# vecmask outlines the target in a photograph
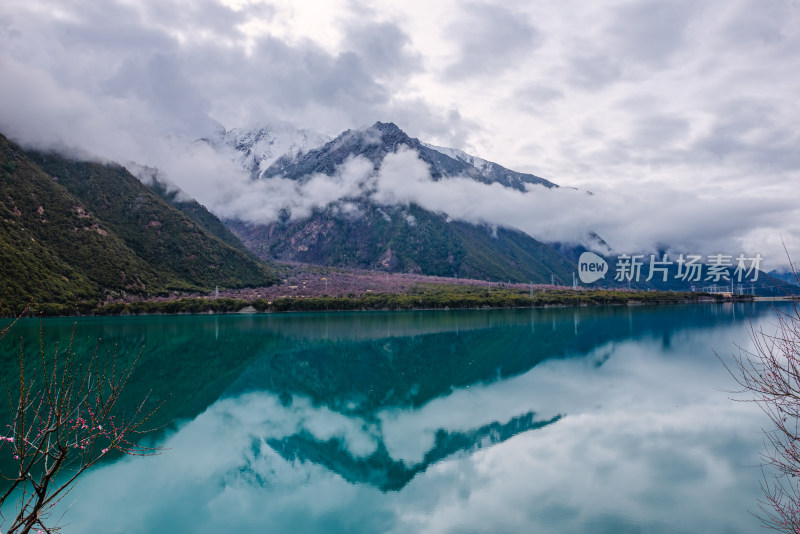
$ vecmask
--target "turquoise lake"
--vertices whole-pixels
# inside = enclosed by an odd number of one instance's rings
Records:
[[[72,342],[78,352],[105,351],[116,350],[123,364],[142,354],[128,390],[131,403],[148,395],[151,406],[165,400],[147,442],[165,448],[152,457],[116,457],[87,472],[65,500],[64,533],[198,533],[241,532],[300,533],[746,533],[763,531],[754,516],[760,496],[762,429],[770,423],[757,406],[731,400],[735,384],[721,362],[749,345],[749,327],[774,329],[776,310],[770,303],[634,306],[499,310],[122,317],[42,320],[44,347]],[[5,376],[14,373],[18,352],[38,353],[40,321],[26,318],[1,341]]]

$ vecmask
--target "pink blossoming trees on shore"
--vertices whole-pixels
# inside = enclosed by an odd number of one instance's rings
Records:
[[[134,455],[155,454],[158,450],[137,445],[135,440],[144,430],[143,426],[152,414],[143,412],[144,401],[130,414],[119,414],[119,401],[136,364],[117,370],[116,351],[101,356],[97,346],[90,358],[80,358],[72,351],[72,340],[65,351],[56,346],[50,355],[40,343],[40,354],[32,357],[19,353],[19,387],[7,387],[11,421],[0,428],[0,474],[3,478],[0,496],[0,509],[2,513],[2,531],[8,534],[26,534],[30,532],[53,532],[58,530],[58,518],[53,518],[54,507],[71,489],[79,476],[113,451]],[[0,335],[5,335],[10,325]]]

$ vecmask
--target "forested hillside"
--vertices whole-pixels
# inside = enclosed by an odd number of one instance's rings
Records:
[[[26,152],[0,134],[0,301],[0,313],[15,313],[31,302],[38,306],[49,304],[75,305],[78,301],[127,294],[152,295],[176,291],[209,291],[215,287],[239,287],[270,284],[276,280],[271,270],[244,252],[222,241],[148,188],[120,166],[74,161],[52,153]]]

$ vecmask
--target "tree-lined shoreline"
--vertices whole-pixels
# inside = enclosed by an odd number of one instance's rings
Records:
[[[526,291],[515,288],[420,284],[403,293],[376,293],[368,292],[358,296],[329,296],[281,297],[271,300],[260,298],[251,299],[224,297],[186,297],[170,299],[104,303],[86,301],[73,304],[31,304],[26,315],[33,316],[90,316],[231,313],[268,313],[334,311],[425,310],[504,308],[531,308],[610,305],[683,304],[689,303],[735,301],[748,303],[754,299],[749,295],[737,295],[731,298],[720,294],[643,291],[575,290],[566,289]]]

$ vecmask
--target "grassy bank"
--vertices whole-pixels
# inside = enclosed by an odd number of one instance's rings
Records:
[[[54,304],[33,304],[28,311],[33,315],[55,316],[62,315],[126,315],[149,314],[181,314],[255,312],[387,310],[496,308],[563,306],[647,304],[677,304],[711,299],[721,301],[722,297],[704,293],[640,292],[597,290],[582,291],[562,290],[553,290],[529,292],[517,289],[436,284],[418,284],[405,293],[368,293],[358,296],[287,297],[270,300],[263,299],[217,298],[182,298],[171,300],[146,300],[130,302],[101,303],[94,301],[81,302],[74,305]],[[736,300],[749,301],[752,297],[742,296]]]

